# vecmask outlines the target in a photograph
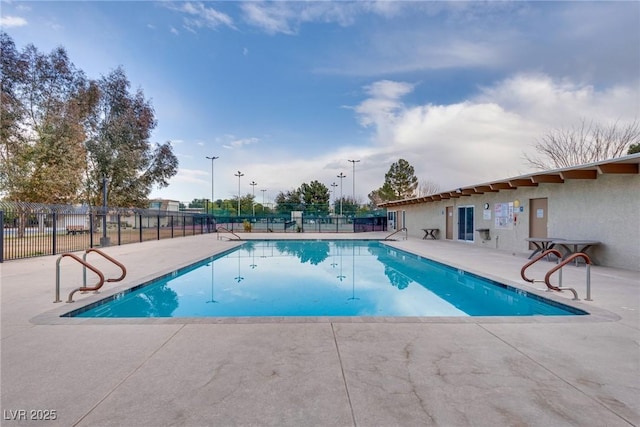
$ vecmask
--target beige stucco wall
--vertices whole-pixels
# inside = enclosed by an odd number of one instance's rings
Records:
[[[640,271],[640,175],[598,175],[597,180],[568,180],[561,184],[541,184],[537,187],[520,187],[515,190],[502,190],[497,193],[488,193],[440,201],[393,207],[388,210],[396,210],[399,216],[405,211],[406,226],[411,237],[422,238],[424,234],[421,228],[440,228],[440,239],[445,239],[447,205],[453,207],[453,240],[457,240],[458,207],[474,206],[474,240],[466,243],[517,253],[530,253],[529,244],[525,240],[529,235],[529,200],[535,198],[548,198],[548,211],[547,236],[575,240],[600,240],[601,245],[593,247],[589,252],[596,264]],[[495,228],[494,204],[514,202],[520,200],[523,212],[518,212],[516,224],[508,230]],[[475,231],[479,228],[490,228],[490,240],[484,240],[479,232]],[[483,205],[489,203],[491,214],[491,219],[483,219]]]

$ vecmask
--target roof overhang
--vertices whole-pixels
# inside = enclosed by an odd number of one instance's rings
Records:
[[[390,207],[444,200],[485,193],[516,189],[520,187],[534,187],[543,183],[562,184],[569,180],[596,180],[600,175],[611,174],[640,174],[640,153],[631,155],[588,164],[552,170],[547,170],[511,178],[480,184],[473,185],[426,196],[381,203],[379,207]]]

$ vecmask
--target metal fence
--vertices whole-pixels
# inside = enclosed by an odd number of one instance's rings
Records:
[[[48,205],[44,204],[0,201],[0,262],[17,259],[79,251],[92,248],[203,234],[214,232],[221,226],[233,232],[329,232],[342,233],[347,232],[386,231],[386,216],[375,215],[347,216],[308,214],[301,212],[283,214],[250,216],[216,216],[193,212],[170,212],[156,209],[108,208],[80,205]]]
[[[299,232],[348,233],[372,231],[387,231],[387,225],[386,216],[364,216],[360,217],[310,214],[300,212],[299,216],[288,214],[275,214],[271,215],[215,217],[216,224],[234,232],[238,231],[245,232],[282,232],[286,233]]]
[[[17,202],[0,202],[0,262],[9,260],[84,250],[88,248],[131,243],[202,234],[216,231],[214,218],[203,214],[180,212],[167,212],[151,209],[140,209],[108,208],[88,206],[52,205]]]

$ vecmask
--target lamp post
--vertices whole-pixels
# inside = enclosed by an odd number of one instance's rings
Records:
[[[213,217],[214,207],[214,160],[220,158],[217,156],[206,156],[206,158],[211,160],[211,204],[212,210],[211,214]],[[209,212],[208,211],[208,206],[206,206],[207,222],[208,225],[213,223],[208,217]],[[211,231],[210,228],[209,231]],[[215,224],[214,227],[215,229]]]
[[[254,181],[253,180],[250,184],[252,187],[252,197],[253,195],[252,204],[252,213],[255,218],[255,186],[258,184]]]
[[[343,214],[342,208],[343,200],[343,195],[342,188],[343,190],[342,183],[343,183],[342,181],[346,176],[341,171],[340,175],[336,176],[340,179],[340,186],[341,190],[340,197],[340,216],[344,215]]]
[[[360,162],[360,160],[347,160],[353,164],[353,191],[352,195],[354,204],[356,202],[355,195],[355,185],[356,179],[355,170],[355,166],[357,162]]]
[[[218,159],[220,157],[216,156],[206,156],[206,158],[211,160],[211,196],[212,210],[213,212],[214,196],[214,160]]]
[[[335,196],[335,188],[338,186],[334,181],[330,186],[333,188],[332,193],[334,193],[334,198]],[[334,205],[334,214],[335,212],[335,203]]]
[[[244,177],[244,174],[239,171],[235,174],[233,175],[238,177],[238,201],[237,216],[240,216],[240,180],[243,175]]]
[[[266,193],[267,189],[261,189],[261,191],[263,195],[262,200],[263,198],[263,202],[262,205],[263,209],[262,210],[264,214],[265,198],[265,191]]]
[[[107,197],[107,186],[109,181],[105,175],[103,178],[103,222],[102,220],[103,235],[100,241],[100,246],[105,247],[110,245],[110,239],[107,235],[107,214],[108,210]]]

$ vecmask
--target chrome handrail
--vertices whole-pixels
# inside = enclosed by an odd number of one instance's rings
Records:
[[[404,240],[407,240],[407,233],[408,231],[406,227],[400,228],[402,229],[397,230],[384,238],[384,240],[387,240],[392,236],[402,231],[406,232],[405,233],[405,237]]]
[[[241,237],[232,231],[222,226],[218,226],[216,229],[216,231],[218,234],[217,239],[220,240],[220,233],[219,235],[220,230],[227,232],[233,235],[239,240],[241,240]]]

